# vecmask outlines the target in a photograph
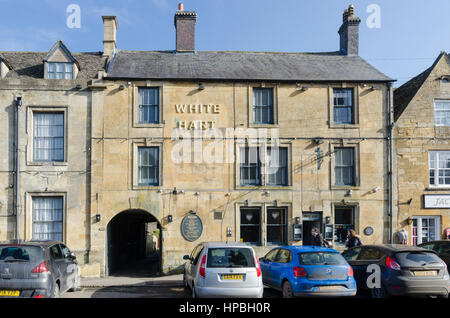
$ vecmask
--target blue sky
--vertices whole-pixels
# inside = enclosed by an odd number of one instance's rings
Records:
[[[448,16],[450,9],[450,1],[446,0],[266,0],[181,0],[186,10],[196,10],[198,15],[196,35],[196,49],[201,50],[225,50],[307,52],[335,51],[339,49],[339,37],[337,33],[342,21],[343,10],[353,3],[357,14],[362,20],[360,28],[360,55],[386,75],[398,80],[397,86],[429,67],[441,51],[450,52],[450,27]],[[0,22],[0,51],[48,51],[55,42],[61,38],[72,52],[102,51],[103,31],[101,15],[116,15],[119,21],[118,48],[130,50],[173,50],[175,45],[175,31],[173,23],[173,16],[180,0],[0,0],[3,16]],[[66,22],[69,15],[66,11],[69,4],[78,4],[81,9],[81,28],[68,28]],[[366,12],[371,3],[380,7],[381,28],[369,28],[366,22],[373,12]]]

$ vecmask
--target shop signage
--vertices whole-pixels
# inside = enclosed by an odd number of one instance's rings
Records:
[[[181,223],[181,232],[183,236],[186,240],[191,242],[195,241],[200,238],[201,235],[203,231],[203,227],[201,219],[195,214],[190,213],[186,216],[183,219]]]
[[[424,208],[427,209],[450,209],[450,194],[446,195],[440,195],[435,194],[431,195],[424,195]]]
[[[221,106],[216,104],[175,104],[175,110],[177,114],[196,114],[200,115],[204,114],[219,115],[221,112]],[[177,124],[177,128],[189,130],[202,129],[200,130],[214,129],[216,122],[211,120],[206,121],[204,120],[193,120],[191,121],[179,120]]]

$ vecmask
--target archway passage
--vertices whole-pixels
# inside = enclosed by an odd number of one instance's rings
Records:
[[[161,272],[161,227],[157,219],[147,212],[140,210],[128,210],[117,215],[109,222],[107,230],[108,240],[107,274],[111,276],[138,277],[150,277],[159,276]]]

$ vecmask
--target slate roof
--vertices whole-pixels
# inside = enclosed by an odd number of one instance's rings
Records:
[[[204,51],[192,53],[177,53],[173,51],[133,51],[119,50],[115,54],[108,70],[107,79],[149,79],[172,80],[230,80],[251,81],[255,80],[274,81],[301,81],[312,82],[316,81],[325,82],[342,81],[351,82],[372,81],[387,82],[393,80],[376,69],[358,56],[351,56],[343,55],[339,52],[319,53],[274,53],[262,52]]]
[[[407,107],[429,76],[443,55],[446,55],[446,53],[442,52],[435,61],[432,66],[427,69],[398,88],[394,92],[394,122],[398,119]]]
[[[6,60],[12,69],[8,73],[5,78],[16,78],[23,77],[39,79],[44,79],[44,60],[47,56],[49,52],[0,52],[0,56]],[[73,58],[78,62],[80,69],[76,80],[88,80],[97,78],[99,70],[105,69],[106,60],[102,56],[102,52],[94,52],[92,53],[89,52],[85,53],[72,53]]]

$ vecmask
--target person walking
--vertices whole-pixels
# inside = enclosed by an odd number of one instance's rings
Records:
[[[313,237],[312,242],[312,246],[328,247],[329,243],[324,240],[322,235],[319,232],[318,228],[316,227],[315,226],[312,230],[312,235]]]
[[[361,240],[360,238],[353,229],[349,229],[351,230],[348,230],[348,236],[347,240],[345,244],[346,248],[350,248],[363,245]]]

